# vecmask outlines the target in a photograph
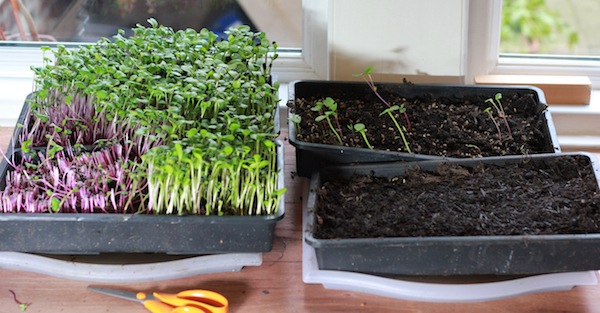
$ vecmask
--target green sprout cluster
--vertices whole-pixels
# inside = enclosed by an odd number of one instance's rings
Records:
[[[502,97],[502,93],[497,93],[493,98],[489,98],[484,101],[489,104],[490,102],[491,106],[487,107],[484,111],[490,118],[495,126],[497,131],[499,140],[501,141],[502,137],[499,123],[496,120],[492,111],[492,107],[496,113],[504,122],[509,138],[512,138],[512,132],[507,119],[507,115],[505,111],[501,102]]]
[[[157,20],[149,19],[150,28],[137,24],[132,37],[125,37],[121,31],[111,39],[100,40],[97,44],[70,50],[60,45],[53,53],[55,58],[45,57],[45,65],[35,69],[36,96],[30,104],[33,112],[44,112],[45,99],[58,90],[69,96],[81,95],[93,102],[95,122],[125,127],[129,131],[113,140],[125,140],[130,144],[143,141],[147,147],[139,159],[132,160],[143,170],[135,175],[138,185],[147,184],[147,204],[153,213],[222,215],[227,214],[250,215],[273,214],[277,212],[279,200],[286,189],[278,189],[277,147],[275,141],[275,116],[278,100],[278,82],[271,82],[271,68],[276,57],[276,43],[269,41],[263,32],[254,32],[247,26],[230,28],[223,39],[205,28],[200,31],[190,29],[178,31],[158,24]]]
[[[369,66],[364,69],[362,73],[358,74],[354,74],[353,76],[358,77],[362,77],[367,84],[371,90],[380,101],[387,106],[387,109],[381,112],[379,116],[388,115],[392,120],[403,142],[405,150],[409,153],[412,153],[412,151],[405,135],[405,132],[412,130],[411,123],[405,108],[404,104],[400,105],[391,105],[378,91],[378,89],[373,79],[372,74],[373,70],[371,66]],[[393,113],[396,111],[404,115],[408,129],[408,130],[403,126],[399,124]],[[367,140],[365,133],[362,130],[361,134],[367,145],[371,150],[372,148],[370,144]]]

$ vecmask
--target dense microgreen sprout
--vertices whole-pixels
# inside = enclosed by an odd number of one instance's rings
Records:
[[[12,164],[14,170],[7,172],[7,187],[1,192],[0,204],[1,212],[8,213],[16,212],[35,213],[134,213],[143,210],[144,201],[142,192],[145,186],[136,183],[132,174],[139,165],[131,160],[128,155],[129,151],[120,145],[113,145],[91,152],[80,152],[72,148],[66,148],[50,153],[39,152],[35,155],[29,154],[23,155],[18,164]]]
[[[275,214],[285,189],[279,189],[275,137],[274,115],[279,100],[277,96],[278,83],[270,80],[277,44],[269,41],[263,32],[254,32],[247,26],[234,27],[225,32],[225,39],[206,29],[174,31],[149,18],[149,28],[138,24],[133,30],[134,35],[126,38],[122,30],[110,40],[104,38],[95,44],[71,50],[61,46],[54,50],[44,47],[44,66],[34,68],[36,91],[30,102],[31,113],[24,124],[19,139],[24,155],[18,164],[14,164],[2,200],[2,212],[109,212],[120,213],[141,212],[162,214],[251,215]],[[93,157],[97,151],[72,154],[79,145],[106,149],[112,153],[122,151],[123,162],[93,163]],[[34,154],[30,149],[39,146],[46,147],[45,153]],[[113,163],[120,171],[117,178],[108,168]],[[89,193],[93,185],[103,186],[103,192]],[[68,175],[64,164],[77,164]],[[79,165],[79,158],[85,158],[88,163]],[[71,177],[83,177],[87,179],[72,181]],[[45,55],[52,50],[54,59]]]

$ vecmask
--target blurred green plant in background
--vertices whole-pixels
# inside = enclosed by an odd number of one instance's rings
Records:
[[[569,48],[573,48],[579,41],[579,35],[566,21],[558,12],[552,9],[547,5],[546,0],[503,0],[501,39],[503,43],[503,50],[509,49],[514,50],[514,46],[521,46],[520,51],[511,51],[509,52],[528,53],[549,53],[548,48],[544,45],[559,40],[566,40]]]

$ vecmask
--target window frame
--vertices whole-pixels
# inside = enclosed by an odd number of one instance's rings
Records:
[[[313,0],[303,0],[303,32],[302,47],[299,49],[289,49],[278,52],[278,58],[273,67],[273,72],[277,75],[277,79],[283,83],[288,83],[297,80],[307,80],[316,79],[326,80],[330,78],[329,67],[329,55],[330,51],[329,34],[329,20],[331,17],[331,1]]]

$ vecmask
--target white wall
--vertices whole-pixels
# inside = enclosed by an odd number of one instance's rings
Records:
[[[25,48],[21,47],[0,47],[0,127],[14,127],[27,95],[33,91],[33,78],[34,74],[30,69],[31,66],[41,66],[43,63],[43,55],[41,49],[38,47]]]
[[[352,79],[352,74],[360,73],[366,66],[373,66],[374,72],[380,74],[379,78],[398,76],[416,75],[450,77],[464,77],[464,66],[463,62],[467,46],[468,0],[427,0],[423,1],[407,0],[331,0],[331,18],[328,30],[328,38],[330,49],[330,61],[331,79],[340,80]]]

